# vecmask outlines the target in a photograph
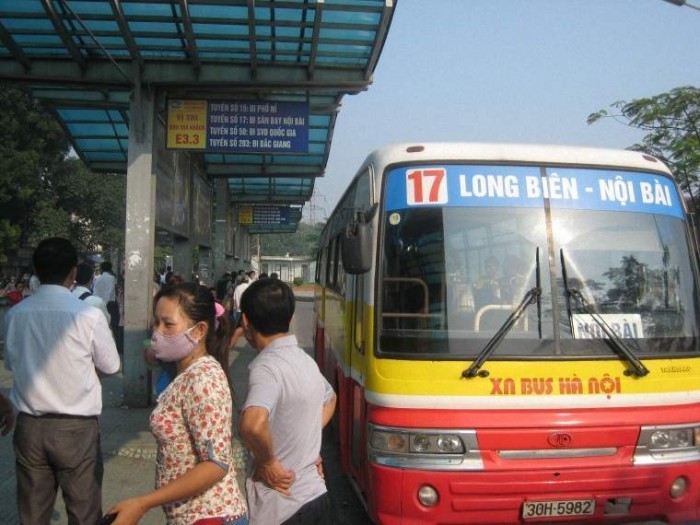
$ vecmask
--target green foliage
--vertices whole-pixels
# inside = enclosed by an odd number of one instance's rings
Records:
[[[165,269],[168,265],[168,257],[172,257],[173,253],[173,249],[172,245],[168,245],[162,246],[156,245],[154,251],[154,268],[157,272],[160,268]]]
[[[261,255],[272,256],[284,255],[288,253],[292,256],[317,256],[320,234],[324,225],[323,223],[317,223],[313,225],[301,222],[299,224],[296,232],[292,234],[266,234],[260,236],[261,250]]]
[[[683,191],[691,196],[694,211],[700,211],[700,203],[696,203],[700,173],[700,89],[686,85],[655,96],[634,100],[630,102],[618,101],[611,105],[611,110],[602,109],[588,116],[588,123],[591,124],[605,118],[611,118],[628,126],[642,130],[647,133],[641,142],[630,147],[630,149],[647,152],[661,159],[670,167]]]
[[[293,281],[293,285],[296,286],[300,286],[304,284],[304,279],[301,277],[294,277]]]
[[[19,246],[19,242],[20,231],[19,226],[12,224],[8,219],[0,219],[0,262],[4,262],[8,259],[5,254],[17,249]]]
[[[123,242],[125,207],[125,178],[119,175],[95,174],[89,171],[79,159],[69,156],[69,144],[63,131],[52,115],[25,93],[16,89],[0,85],[0,260],[21,245],[32,245],[49,236],[58,235],[69,238],[81,252],[92,252],[98,247],[121,246]]]
[[[19,234],[11,244],[26,242],[37,205],[44,202],[43,198],[44,188],[48,176],[68,151],[68,144],[59,125],[29,97],[19,90],[1,87],[0,92],[0,220],[6,221],[15,232],[19,227]],[[5,255],[7,246],[3,242],[0,246]]]

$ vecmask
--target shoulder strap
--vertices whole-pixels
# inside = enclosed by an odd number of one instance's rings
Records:
[[[88,291],[85,292],[79,296],[80,301],[81,300],[85,300],[88,297],[92,295],[92,293]]]

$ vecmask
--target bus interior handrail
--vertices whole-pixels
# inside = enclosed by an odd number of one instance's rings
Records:
[[[429,314],[429,294],[428,287],[424,280],[419,278],[411,277],[386,277],[382,280],[385,282],[410,282],[418,284],[423,288],[424,294],[423,315]]]

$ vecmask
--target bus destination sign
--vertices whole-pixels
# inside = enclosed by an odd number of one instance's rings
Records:
[[[539,167],[460,165],[438,165],[395,168],[389,174],[387,185],[387,212],[417,206],[461,206],[542,207],[546,198],[552,208],[639,212],[669,215],[681,218],[683,213],[678,193],[671,179],[660,174],[583,168],[546,168],[544,178]]]

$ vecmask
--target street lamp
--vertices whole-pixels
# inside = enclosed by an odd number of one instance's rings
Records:
[[[686,6],[693,9],[700,11],[700,7],[690,4],[685,0],[663,0],[674,5],[679,6]]]

